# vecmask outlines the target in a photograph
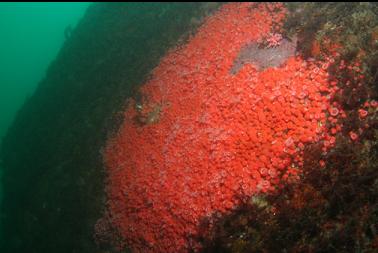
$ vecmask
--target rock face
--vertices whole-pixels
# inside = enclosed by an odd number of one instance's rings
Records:
[[[254,64],[257,68],[261,70],[270,67],[278,67],[284,63],[288,58],[295,56],[296,48],[296,43],[297,39],[295,37],[294,40],[290,41],[284,38],[277,47],[271,47],[259,48],[259,43],[252,43],[243,48],[235,61],[231,71],[232,74],[236,74],[240,70],[244,64],[249,63]]]
[[[305,147],[316,144],[326,152],[335,145],[335,134],[339,132],[338,118],[344,113],[337,103],[329,101],[338,90],[329,81],[328,69],[331,63],[331,54],[323,61],[311,62],[299,57],[294,57],[295,43],[282,39],[278,32],[272,39],[272,30],[280,31],[287,10],[282,4],[230,3],[223,6],[208,19],[188,41],[188,43],[164,56],[145,85],[140,89],[141,97],[140,101],[131,100],[124,114],[125,120],[117,135],[110,139],[104,152],[104,160],[108,173],[107,188],[110,218],[107,214],[104,220],[109,220],[117,229],[133,252],[175,253],[182,252],[199,252],[202,246],[198,239],[207,234],[218,220],[217,216],[228,214],[247,201],[251,196],[274,192],[291,182],[299,180],[304,164]],[[246,64],[235,74],[229,72],[238,57],[244,59]],[[108,232],[103,220],[99,220],[99,233]],[[263,42],[269,47],[256,47]],[[337,114],[330,114],[329,110],[338,110]],[[242,51],[249,47],[249,52]],[[329,130],[334,127],[334,134]]]
[[[176,4],[172,3],[160,4],[151,3],[145,4],[127,3],[97,4],[91,6],[83,19],[65,43],[57,58],[50,66],[45,77],[40,83],[35,93],[20,110],[13,125],[4,139],[1,154],[5,169],[3,179],[4,188],[3,221],[4,240],[0,252],[63,252],[100,252],[93,241],[93,226],[102,213],[104,200],[103,185],[104,173],[102,167],[100,150],[104,145],[107,134],[118,128],[120,118],[116,114],[124,107],[124,102],[133,92],[134,88],[143,83],[152,69],[157,65],[160,58],[173,46],[199,25],[202,17],[218,6],[206,4]]]

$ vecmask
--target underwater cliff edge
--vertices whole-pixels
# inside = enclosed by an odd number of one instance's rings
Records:
[[[175,3],[95,3],[89,7],[84,17],[72,32],[54,61],[50,65],[46,76],[39,84],[35,93],[22,107],[3,141],[1,152],[4,170],[3,176],[4,196],[2,208],[3,234],[1,252],[63,252],[100,252],[93,240],[93,228],[96,221],[102,214],[104,202],[104,173],[100,152],[108,133],[116,130],[121,121],[118,112],[122,111],[126,98],[132,95],[135,87],[142,83],[164,54],[181,39],[185,38],[199,23],[200,18],[217,5],[190,3],[179,4]]]

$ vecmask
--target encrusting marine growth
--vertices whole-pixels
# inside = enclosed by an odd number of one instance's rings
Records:
[[[217,216],[228,212],[255,194],[272,192],[283,185],[299,178],[303,161],[303,149],[308,144],[318,142],[326,152],[333,147],[336,135],[343,127],[337,120],[346,115],[339,104],[330,101],[339,90],[337,82],[329,76],[328,69],[338,55],[334,52],[322,61],[306,60],[298,56],[284,52],[286,59],[278,66],[267,66],[260,54],[259,62],[246,61],[235,71],[231,71],[241,51],[249,47],[256,51],[278,49],[282,43],[290,43],[281,36],[283,21],[287,12],[282,4],[231,3],[224,5],[202,25],[196,34],[184,45],[170,51],[153,71],[151,79],[141,87],[139,100],[131,99],[124,115],[124,122],[117,135],[109,139],[104,152],[104,160],[108,175],[107,186],[108,214],[111,224],[134,252],[186,252],[190,249],[197,251],[202,247],[197,239],[203,229],[210,229]],[[207,227],[201,225],[204,220],[208,220]],[[351,138],[356,140],[357,134],[351,133]],[[364,117],[366,111],[361,111],[359,116]],[[319,169],[325,161],[319,160]]]

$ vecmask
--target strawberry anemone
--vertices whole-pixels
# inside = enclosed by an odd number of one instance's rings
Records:
[[[319,143],[325,152],[334,146],[336,136],[342,126],[337,119],[346,115],[338,104],[330,101],[338,90],[337,81],[331,80],[327,70],[338,54],[326,56],[323,61],[307,60],[295,55],[292,44],[281,35],[283,21],[287,12],[282,4],[231,3],[224,5],[204,22],[195,35],[190,38],[187,43],[170,51],[153,71],[152,76],[140,89],[141,100],[130,99],[124,115],[124,121],[117,134],[109,139],[104,151],[104,161],[108,175],[106,191],[108,199],[107,215],[111,226],[117,230],[127,246],[136,252],[183,252],[200,250],[201,245],[197,239],[203,230],[210,229],[218,215],[226,214],[255,194],[272,192],[283,185],[299,178],[303,163],[303,154],[305,146],[312,143]],[[279,57],[280,53],[286,55],[273,65],[268,65],[271,57]],[[246,47],[254,50],[248,60],[239,62],[246,54]],[[201,225],[204,219],[208,219],[207,228]],[[279,51],[280,46],[292,51]],[[324,161],[320,161],[319,169],[323,166]]]

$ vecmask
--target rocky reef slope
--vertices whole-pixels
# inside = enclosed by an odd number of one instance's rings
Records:
[[[51,63],[45,77],[40,83],[36,92],[23,106],[3,142],[1,157],[5,168],[3,180],[4,187],[3,222],[4,235],[1,252],[65,252],[97,252],[93,239],[93,226],[101,214],[104,199],[103,186],[104,175],[100,151],[103,146],[107,134],[118,127],[117,116],[125,101],[133,92],[133,88],[143,83],[151,69],[156,66],[160,58],[180,39],[184,39],[201,22],[201,18],[217,4],[168,3],[164,4],[152,3],[145,4],[129,3],[97,3],[92,5],[64,45],[55,61]]]

